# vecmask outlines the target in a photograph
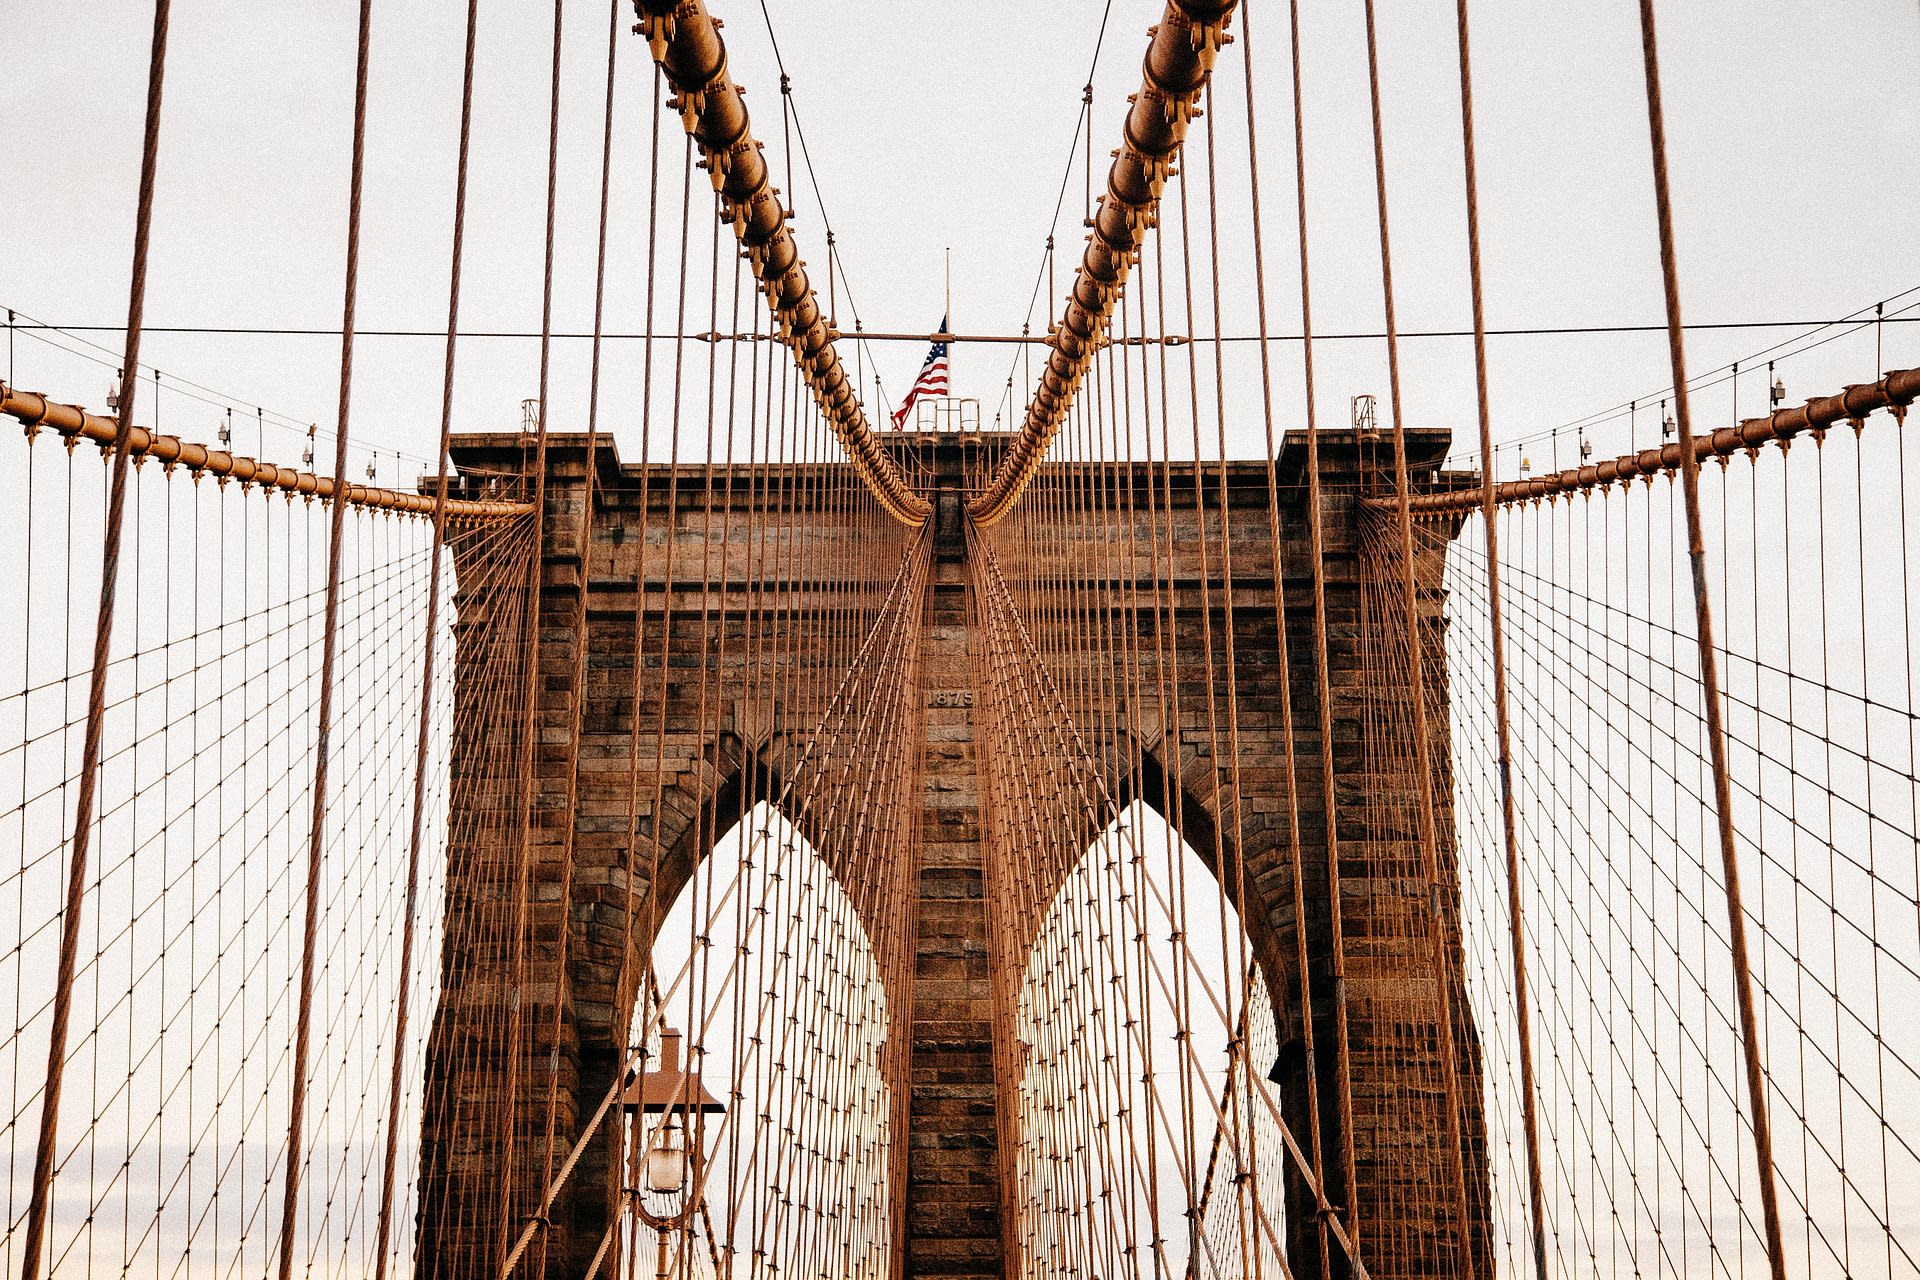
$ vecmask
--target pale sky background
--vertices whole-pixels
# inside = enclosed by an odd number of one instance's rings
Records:
[[[963,332],[1017,332],[1028,311],[1105,0],[1046,5],[768,4],[854,298],[869,329],[926,330],[941,316],[943,248],[953,249],[953,327]],[[1661,34],[1687,318],[1697,323],[1829,320],[1919,287],[1915,73],[1920,11],[1910,0],[1804,5],[1667,0]],[[330,336],[176,335],[166,325],[333,329],[339,319],[355,6],[181,1],[176,5],[148,305],[147,363],[293,423],[332,423],[338,342]],[[1496,329],[1662,323],[1635,6],[1481,2],[1473,7],[1489,325]],[[113,326],[123,318],[150,16],[146,4],[0,0],[10,74],[0,89],[0,137],[12,198],[0,204],[0,305],[53,324]],[[434,331],[443,327],[463,4],[376,4],[361,327]],[[550,13],[545,5],[483,3],[463,328],[524,331],[538,326]],[[1468,324],[1452,5],[1381,5],[1401,322],[1407,330],[1459,330]],[[1316,322],[1321,333],[1377,330],[1379,300],[1360,3],[1306,5],[1304,37]],[[1660,396],[1668,379],[1663,333],[1494,337],[1491,374],[1496,439],[1512,440]],[[568,3],[556,329],[579,332],[589,324],[607,7]],[[1298,329],[1284,8],[1256,1],[1254,12],[1272,328]],[[369,336],[359,346],[355,441],[424,458],[437,430],[441,340]],[[624,33],[608,329],[640,328],[649,67],[641,40]],[[475,336],[462,343],[456,430],[510,430],[536,386],[536,342]],[[1474,431],[1470,344],[1458,337],[1407,340],[1406,391],[1413,421]],[[715,0],[759,135],[782,174],[778,74],[763,14],[752,0]],[[1157,4],[1115,0],[1095,81],[1093,152],[1102,173]],[[113,371],[20,334],[8,359],[20,385],[101,407]],[[1349,395],[1386,392],[1383,343],[1329,340],[1320,350],[1321,423],[1343,424]],[[1875,333],[1855,332],[1782,364],[1791,402],[1875,376]],[[605,422],[636,457],[639,343],[610,343]],[[1009,348],[959,346],[954,351],[954,392],[983,399],[989,423],[1008,372]],[[1697,375],[1796,334],[1788,328],[1696,331],[1688,349]],[[587,343],[564,339],[556,349],[552,420],[560,430],[583,427]],[[824,223],[802,170],[796,232],[824,293]],[[205,439],[218,427],[218,405],[168,398],[163,429]],[[1301,421],[1297,345],[1281,346],[1277,390],[1283,424]],[[1081,242],[1077,171],[1058,227],[1063,291]],[[925,351],[905,341],[879,348],[880,369],[898,395]],[[1920,326],[1887,325],[1883,368],[1920,364]],[[1237,114],[1243,43],[1222,59],[1223,122]],[[1229,281],[1232,332],[1247,333],[1245,262]],[[1722,387],[1701,398],[1699,422],[1718,426],[1731,406]],[[273,429],[265,455],[296,461],[301,433]],[[1235,390],[1234,447],[1249,453],[1258,437]],[[1623,425],[1592,430],[1603,453],[1626,446]],[[1761,383],[1750,374],[1740,403],[1757,409]]]
[[[925,330],[940,317],[943,247],[952,246],[955,329],[1015,333],[1026,314],[1104,4],[805,5],[768,5],[854,296],[869,329]],[[1920,283],[1912,195],[1920,178],[1913,79],[1920,10],[1908,0],[1809,5],[1698,0],[1663,6],[1663,50],[1686,312],[1692,322],[1830,319]],[[338,326],[355,6],[189,2],[176,5],[148,311],[150,325]],[[1492,327],[1659,324],[1661,311],[1634,6],[1480,2],[1473,14],[1489,322]],[[150,15],[145,4],[6,0],[10,74],[0,92],[0,138],[15,195],[0,211],[0,304],[52,323],[116,325],[123,316]],[[362,328],[443,328],[463,6],[445,0],[376,5]],[[545,5],[482,4],[465,329],[537,328],[550,14]],[[1403,328],[1458,329],[1468,324],[1452,5],[1380,7]],[[1377,330],[1379,301],[1359,3],[1305,5],[1305,79],[1317,329]],[[1662,336],[1497,337],[1492,344],[1495,437],[1510,440],[1661,391],[1668,380]],[[588,327],[607,8],[577,0],[568,6],[556,327]],[[151,334],[147,362],[298,422],[330,421],[338,344],[330,338]],[[437,421],[441,343],[435,338],[366,338],[359,351],[355,439],[425,455]],[[1253,8],[1274,331],[1297,328],[1284,8]],[[638,329],[648,63],[639,39],[625,36],[609,329]],[[479,338],[462,346],[457,429],[510,428],[535,385],[537,343]],[[1406,384],[1410,417],[1472,431],[1472,376],[1465,340],[1410,340]],[[1115,0],[1096,79],[1093,143],[1102,174],[1157,4]],[[779,172],[778,72],[759,6],[722,0],[731,64]],[[1386,391],[1382,343],[1341,341],[1321,348],[1322,423],[1342,424],[1352,393]],[[1792,401],[1873,376],[1870,332],[1782,366]],[[19,339],[19,383],[98,406],[111,375]],[[954,392],[984,399],[990,424],[1010,349],[961,346],[954,353]],[[1759,350],[1791,330],[1697,332],[1689,349],[1696,372]],[[586,343],[562,342],[555,372],[554,426],[581,426]],[[607,417],[631,457],[637,450],[616,366],[637,364],[637,342],[611,347]],[[803,174],[796,182],[800,244],[823,281],[823,224]],[[925,354],[917,342],[882,347],[880,366],[897,396]],[[1063,291],[1080,241],[1077,174],[1060,228]],[[1279,352],[1281,418],[1298,423],[1297,347]],[[1920,360],[1920,330],[1887,326],[1887,365]],[[269,438],[268,453],[290,459],[297,437]],[[1240,45],[1222,62],[1238,77]]]

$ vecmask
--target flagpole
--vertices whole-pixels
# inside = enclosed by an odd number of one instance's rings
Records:
[[[945,318],[943,324],[944,336],[952,334],[953,328],[951,321],[951,249],[948,245],[945,250]],[[952,366],[951,341],[948,345],[949,393],[951,395],[951,374]]]

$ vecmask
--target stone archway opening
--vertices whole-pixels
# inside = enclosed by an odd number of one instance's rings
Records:
[[[886,1274],[893,1227],[890,1180],[892,1100],[883,1054],[891,1022],[880,962],[851,899],[799,828],[763,801],[722,835],[684,883],[655,933],[649,988],[636,1003],[628,1042],[647,1045],[650,1065],[677,1051],[682,1070],[727,1110],[685,1118],[689,1190],[678,1198],[647,1190],[645,1151],[662,1143],[662,1117],[641,1115],[624,1126],[620,1167],[628,1172],[621,1274],[655,1276],[660,1235],[647,1219],[691,1204],[686,1229],[666,1232],[668,1274],[679,1276],[767,1274],[816,1278]],[[680,1033],[676,1046],[662,1043],[667,1032]]]
[[[1012,1014],[1015,1042],[1012,1186],[1015,1229],[1029,1276],[1084,1274],[1092,1258],[1100,1274],[1239,1276],[1256,1247],[1276,1275],[1284,1228],[1283,1141],[1269,1109],[1278,1097],[1265,1079],[1281,1047],[1272,998],[1241,917],[1206,863],[1168,818],[1136,799],[1093,841],[1054,895],[1015,984]],[[1109,1214],[1083,1211],[1102,1201],[1117,1207]]]

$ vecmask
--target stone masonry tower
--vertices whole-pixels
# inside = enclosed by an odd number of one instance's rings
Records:
[[[600,449],[589,548],[577,545],[585,454],[577,437],[549,444],[538,661],[543,723],[585,713],[573,778],[566,758],[542,749],[534,778],[538,896],[527,990],[509,991],[498,957],[476,951],[449,962],[427,1072],[471,1099],[500,1089],[535,1058],[559,1080],[561,1149],[570,1145],[613,1080],[632,1014],[630,977],[650,940],[622,926],[633,903],[655,897],[663,912],[720,833],[703,817],[749,767],[740,747],[749,713],[733,703],[669,709],[674,735],[651,831],[664,850],[659,885],[628,884],[607,797],[626,788],[623,707],[632,690],[632,643],[597,625],[582,664],[564,626],[585,591],[588,618],[633,617],[637,581],[666,597],[683,588],[644,564],[666,538],[698,556],[697,536],[678,514],[716,501],[832,555],[854,534],[775,484],[747,485],[723,467],[621,465],[610,446]],[[905,1027],[906,1098],[895,1098],[894,1266],[899,1277],[1020,1276],[1008,1211],[1011,1153],[1002,1149],[1012,1082],[996,1078],[992,967],[1024,963],[1024,957],[990,955],[986,896],[989,849],[980,762],[964,486],[992,468],[1004,436],[908,433],[888,440],[906,473],[922,477],[935,509],[916,667],[920,762],[917,805],[900,804],[903,820],[917,819],[917,861],[909,887],[912,947],[889,994],[894,1027]],[[1407,744],[1366,741],[1367,707],[1406,694],[1397,673],[1372,670],[1363,633],[1370,569],[1359,493],[1388,491],[1392,456],[1375,442],[1327,432],[1321,444],[1329,637],[1357,1186],[1328,1185],[1334,1203],[1354,1205],[1371,1239],[1397,1242],[1377,1277],[1450,1273],[1460,1236],[1439,1196],[1446,1140],[1430,1104],[1436,1057],[1432,965],[1411,827],[1371,827],[1358,816],[1365,795],[1412,793]],[[1317,692],[1306,660],[1290,664],[1307,917],[1295,919],[1284,815],[1278,650],[1307,654],[1313,641],[1302,446],[1291,436],[1279,459],[1286,635],[1276,634],[1267,533],[1268,490],[1266,462],[1229,463],[1223,499],[1235,515],[1237,690],[1243,770],[1234,796],[1201,745],[1205,727],[1143,700],[1129,708],[1131,752],[1094,742],[1110,795],[1180,815],[1181,833],[1195,851],[1224,847],[1213,824],[1231,803],[1252,901],[1236,902],[1275,1004],[1282,1051],[1269,1073],[1299,1135],[1309,1073],[1300,1045],[1309,1022],[1317,1032],[1321,1089],[1331,1080],[1330,910],[1324,875]],[[424,1147],[419,1272],[428,1277],[470,1276],[490,1248],[450,1205],[481,1179],[541,1180],[540,1160],[474,1134],[449,1135],[430,1105]],[[550,1216],[547,1276],[582,1276],[607,1223],[611,1148],[594,1142]],[[1113,484],[1156,506],[1177,552],[1217,535],[1220,480],[1103,463]],[[560,1037],[458,1063],[445,1048],[472,1010],[519,999],[559,1016]],[[1481,1215],[1466,1244],[1484,1259],[1487,1191],[1478,1045],[1463,1017],[1457,1038],[1468,1183]],[[1445,884],[1455,881],[1443,655],[1428,639],[1429,696],[1438,706],[1433,741]],[[1320,1274],[1313,1200],[1295,1177],[1285,1205],[1290,1266],[1301,1276]],[[454,445],[461,470],[496,474],[525,466],[519,437],[467,436]],[[499,854],[483,841],[450,849],[449,894],[466,893]],[[1435,484],[1446,432],[1410,432],[1410,462],[1418,485]],[[1442,555],[1432,550],[1415,562],[1430,633],[1440,634]],[[1173,590],[1177,628],[1224,627],[1195,590]],[[479,805],[506,784],[456,770],[454,805]],[[1300,1008],[1297,930],[1304,931],[1315,1002]],[[1323,1092],[1327,1168],[1346,1138]],[[859,906],[857,866],[829,864]],[[1457,954],[1458,890],[1441,909]],[[534,1120],[515,1116],[516,1146],[531,1151]],[[559,930],[571,930],[565,973],[556,971]],[[459,665],[456,699],[480,695]],[[1198,560],[1169,567],[1181,588]],[[568,846],[572,868],[545,864]],[[456,763],[478,745],[455,740]],[[462,617],[486,602],[462,597]],[[460,564],[463,584],[483,566]]]

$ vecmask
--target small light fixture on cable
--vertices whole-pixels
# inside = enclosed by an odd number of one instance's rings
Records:
[[[1770,403],[1772,407],[1777,409],[1784,401],[1786,397],[1786,390],[1782,381],[1777,375],[1773,380],[1770,390]]]
[[[306,441],[303,451],[303,465],[307,467],[313,467],[315,458],[315,442],[317,434],[317,424],[310,424],[306,437]]]
[[[1661,403],[1662,423],[1662,439],[1671,439],[1676,431],[1676,425],[1673,415],[1668,409],[1666,400],[1662,399]]]

